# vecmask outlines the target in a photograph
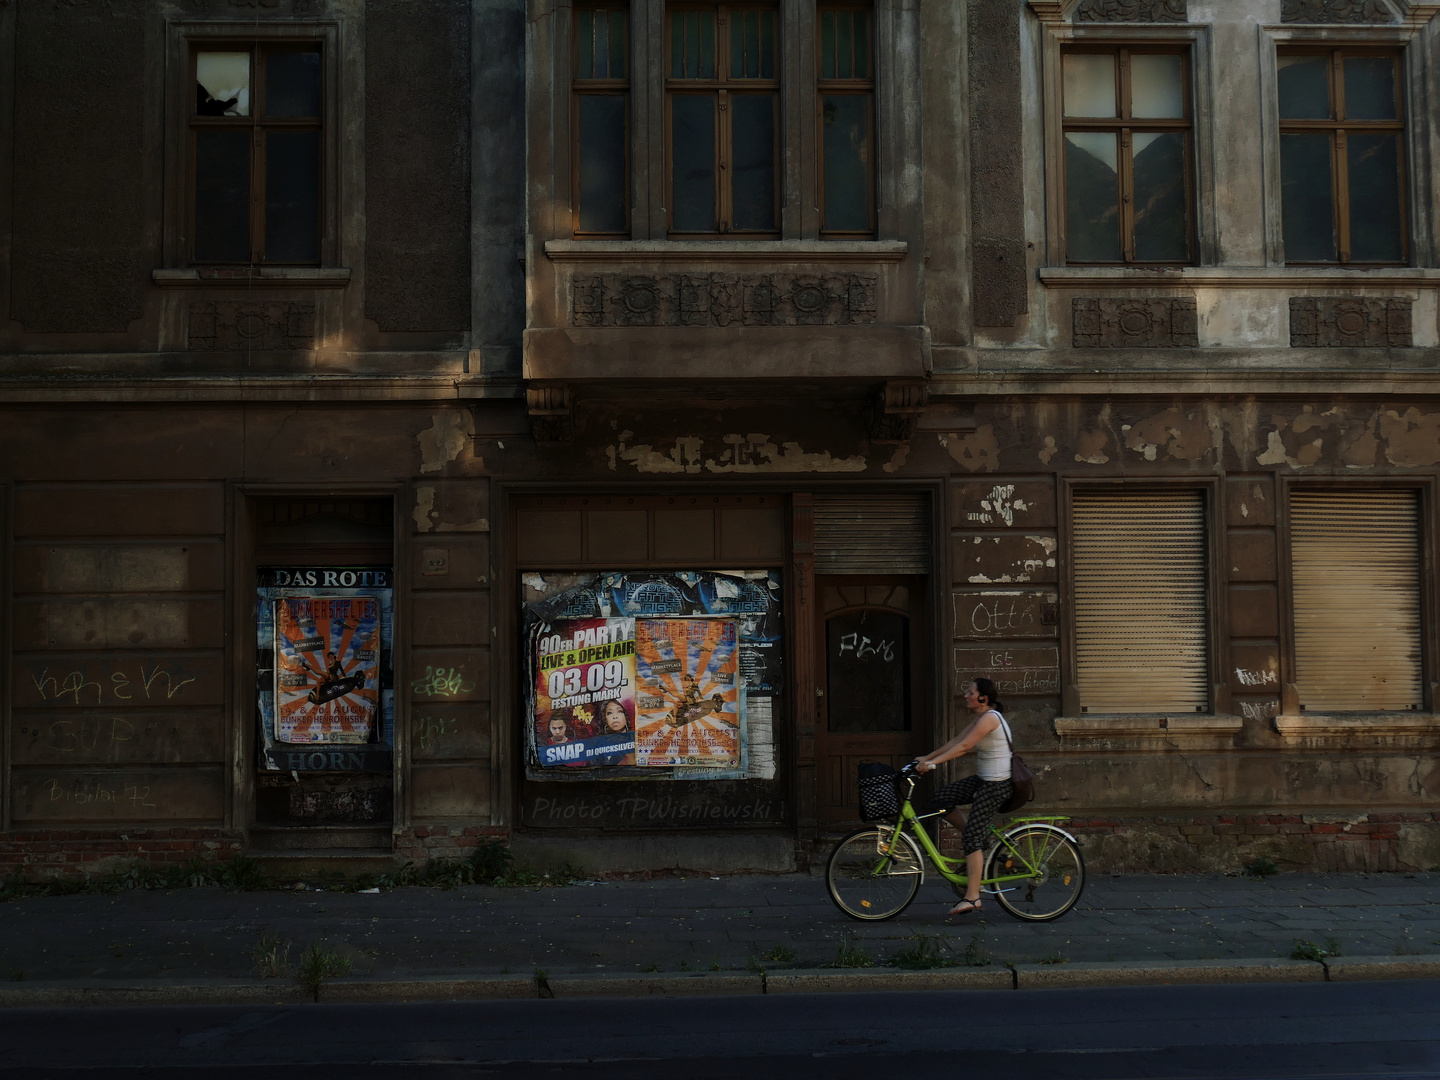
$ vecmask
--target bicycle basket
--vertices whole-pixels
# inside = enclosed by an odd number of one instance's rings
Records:
[[[859,806],[860,816],[863,821],[873,822],[895,817],[900,812],[900,798],[898,788],[900,774],[890,766],[878,763],[862,763],[858,766]]]

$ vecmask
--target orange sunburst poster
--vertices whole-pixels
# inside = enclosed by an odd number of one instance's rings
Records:
[[[374,737],[379,703],[379,604],[374,597],[337,597],[297,596],[275,600],[276,741],[294,744],[354,744],[371,742]]]
[[[740,767],[741,755],[737,622],[729,618],[670,618],[636,621],[637,700],[636,705],[636,763],[641,766]]]

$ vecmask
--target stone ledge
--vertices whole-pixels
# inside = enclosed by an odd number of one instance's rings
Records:
[[[1081,964],[1015,964],[1016,987],[1021,990],[1091,986],[1259,982],[1325,982],[1325,967],[1318,961],[1278,959],[1259,959],[1176,961],[1104,962]]]
[[[348,285],[353,273],[348,267],[317,268],[311,267],[256,267],[252,268],[178,268],[153,270],[151,275],[154,285],[169,288],[249,288],[255,286],[301,288],[339,288]]]
[[[1274,728],[1281,734],[1288,737],[1412,734],[1440,734],[1440,718],[1432,714],[1415,712],[1395,712],[1391,713],[1343,714],[1330,715],[1322,714],[1280,715],[1274,717]]]
[[[1009,968],[997,966],[986,968],[952,968],[925,970],[802,969],[766,973],[765,990],[766,994],[797,993],[911,991],[970,989],[1010,990],[1014,988],[1014,976]]]
[[[858,262],[899,261],[908,254],[908,244],[904,241],[743,240],[689,241],[570,240],[551,240],[544,243],[545,254],[554,262],[603,261],[621,263],[629,261],[660,262],[762,262],[773,263],[796,262]]]
[[[1243,717],[1232,715],[1195,714],[1172,715],[1168,714],[1087,714],[1080,716],[1063,716],[1054,718],[1054,731],[1062,737],[1098,737],[1167,738],[1179,735],[1232,735],[1243,729]]]
[[[1440,978],[1440,955],[1419,956],[1374,956],[1332,957],[1323,961],[1329,981],[1349,981],[1411,979],[1417,978],[1432,979]]]
[[[1166,267],[1151,269],[1112,267],[1067,267],[1040,268],[1037,276],[1046,285],[1070,288],[1121,287],[1129,288],[1185,287],[1313,289],[1322,288],[1411,288],[1440,286],[1440,270],[1405,267],[1381,267],[1373,269],[1306,267]]]

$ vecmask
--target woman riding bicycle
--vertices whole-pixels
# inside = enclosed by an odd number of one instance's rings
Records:
[[[965,897],[949,910],[949,916],[981,911],[980,886],[982,876],[985,844],[995,810],[1009,799],[1013,792],[1011,777],[1011,751],[1008,726],[998,710],[1002,704],[996,699],[996,685],[987,678],[977,678],[967,688],[963,700],[975,718],[959,735],[917,761],[916,770],[921,773],[929,772],[942,763],[962,756],[973,749],[977,751],[977,773],[943,787],[930,800],[930,810],[948,810],[944,818],[961,831],[968,878]],[[972,805],[968,820],[956,808],[963,803]]]

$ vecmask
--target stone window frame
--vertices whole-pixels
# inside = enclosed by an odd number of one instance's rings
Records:
[[[919,161],[919,115],[906,104],[905,89],[920,86],[919,59],[908,46],[912,11],[902,0],[873,0],[875,76],[873,140],[875,151],[874,205],[875,229],[870,239],[822,233],[819,200],[817,98],[817,5],[784,3],[778,6],[780,46],[780,227],[778,239],[749,239],[743,234],[670,237],[665,202],[665,114],[666,0],[630,0],[631,63],[630,234],[626,239],[587,239],[573,234],[572,166],[575,140],[569,116],[574,2],[565,0],[554,11],[541,60],[548,62],[548,100],[539,100],[532,106],[549,117],[553,133],[540,154],[531,145],[530,195],[553,206],[545,234],[546,251],[553,244],[623,250],[638,242],[680,248],[783,253],[787,242],[818,241],[818,246],[885,244],[902,236],[905,223],[915,213],[914,194],[906,185],[906,168]]]
[[[1058,479],[1059,512],[1058,533],[1058,580],[1061,593],[1060,615],[1061,713],[1053,722],[1056,733],[1062,737],[1159,740],[1185,745],[1228,746],[1243,727],[1243,717],[1231,714],[1229,680],[1218,677],[1230,668],[1228,590],[1222,477],[1166,476],[1138,480],[1062,475]],[[1117,494],[1173,493],[1177,491],[1197,491],[1202,494],[1205,528],[1206,591],[1207,603],[1206,635],[1209,676],[1208,711],[1201,713],[1168,712],[1111,714],[1081,713],[1076,679],[1077,651],[1074,593],[1074,497],[1077,492],[1107,492]]]
[[[1440,733],[1440,660],[1436,657],[1437,635],[1433,614],[1440,562],[1440,531],[1434,527],[1436,510],[1440,507],[1440,477],[1366,477],[1280,476],[1276,513],[1277,574],[1280,624],[1280,713],[1272,720],[1276,731],[1285,738],[1347,740],[1368,735],[1402,739]],[[1428,707],[1417,711],[1367,712],[1319,714],[1300,711],[1295,675],[1294,591],[1290,510],[1291,494],[1295,489],[1371,491],[1380,490],[1410,490],[1418,495],[1420,519],[1420,627],[1421,683]]]
[[[1284,251],[1281,185],[1278,55],[1286,47],[1386,49],[1397,51],[1401,62],[1402,96],[1404,122],[1404,224],[1405,262],[1397,264],[1356,264],[1354,268],[1362,273],[1369,268],[1429,267],[1436,265],[1434,182],[1427,165],[1440,143],[1436,119],[1431,113],[1440,93],[1425,54],[1424,23],[1408,21],[1387,25],[1263,25],[1258,28],[1260,51],[1260,113],[1263,162],[1262,202],[1265,226],[1264,245],[1267,266],[1287,268],[1301,274],[1318,268],[1312,264],[1286,264]],[[1350,264],[1323,264],[1328,269],[1350,269]]]
[[[347,284],[352,274],[344,265],[347,235],[352,234],[353,200],[363,168],[363,151],[357,138],[341,138],[342,100],[363,100],[356,73],[343,54],[339,21],[276,22],[167,20],[165,30],[165,68],[164,171],[166,191],[163,210],[162,265],[151,274],[156,286],[180,287],[209,284],[234,286],[238,280],[264,280],[267,284],[309,287],[337,287]],[[320,261],[317,266],[209,266],[190,262],[188,228],[190,178],[188,144],[194,89],[189,83],[193,47],[237,43],[317,43],[322,53],[322,148],[323,162]]]
[[[1189,77],[1191,151],[1195,168],[1191,177],[1193,260],[1183,266],[1213,266],[1219,262],[1219,247],[1213,160],[1213,95],[1207,74],[1211,64],[1211,30],[1207,24],[1185,23],[1146,24],[1124,23],[1074,23],[1041,19],[1040,54],[1041,109],[1043,127],[1046,239],[1043,266],[1067,268],[1066,253],[1065,158],[1064,138],[1062,52],[1068,48],[1092,45],[1111,47],[1171,48],[1185,50]],[[1138,269],[1144,275],[1148,264],[1076,264],[1078,272]]]

